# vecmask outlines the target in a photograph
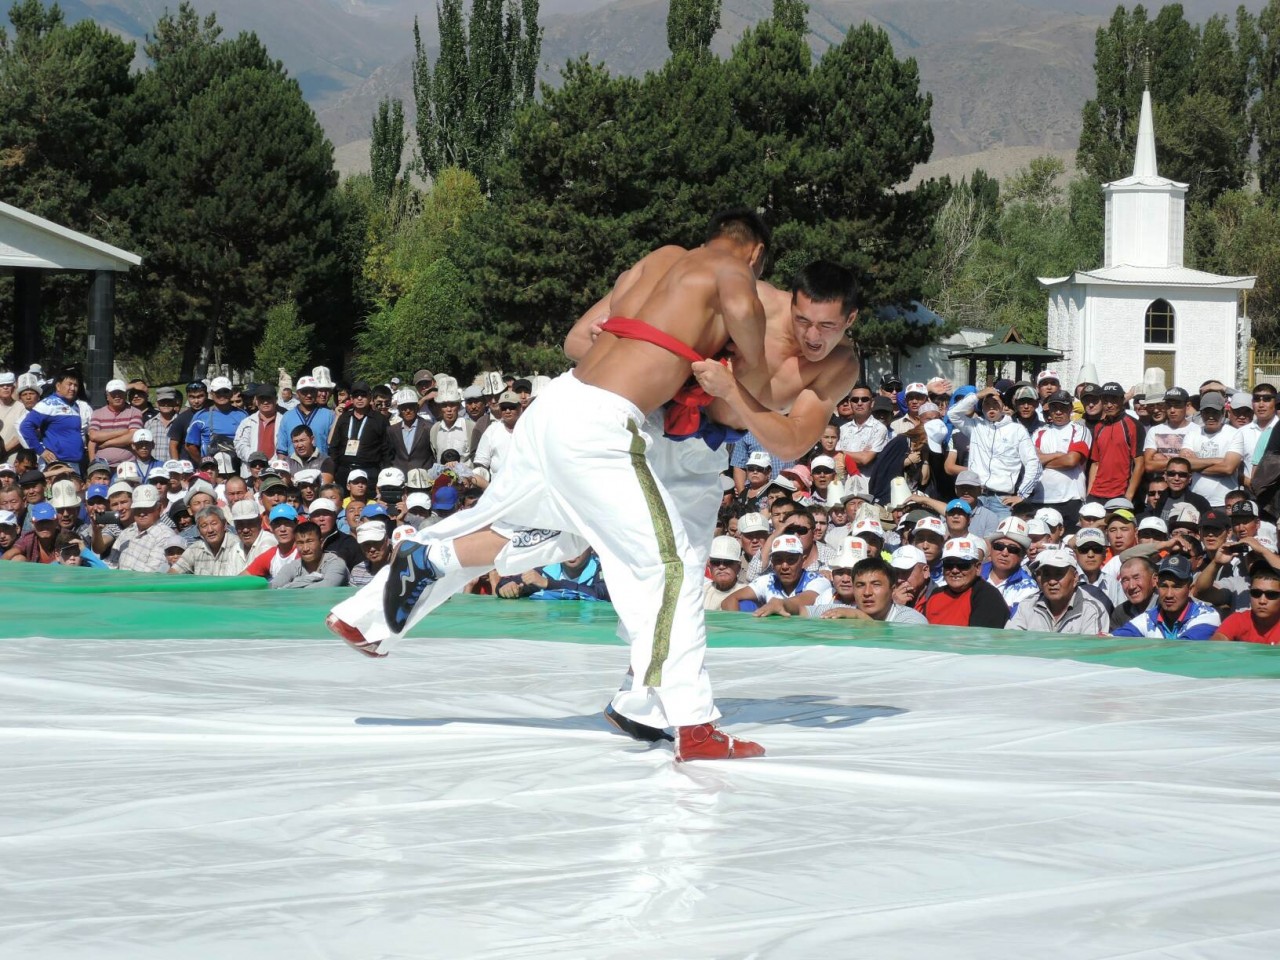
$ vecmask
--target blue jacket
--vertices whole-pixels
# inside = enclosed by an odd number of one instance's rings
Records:
[[[210,445],[214,436],[224,437],[233,442],[237,429],[242,421],[249,415],[242,410],[232,409],[225,413],[213,406],[194,414],[185,438],[185,443],[198,447],[202,456],[210,453]]]
[[[77,404],[68,402],[55,393],[39,401],[26,415],[19,428],[24,443],[39,456],[47,449],[59,459],[70,464],[79,464],[85,456],[84,422]]]
[[[569,574],[562,564],[553,564],[542,568],[542,572],[549,582],[547,587],[533,593],[530,598],[535,599],[597,600],[608,601],[609,595],[598,559],[592,556],[575,578]]]
[[[1111,635],[1173,640],[1209,640],[1220,626],[1220,616],[1214,607],[1196,600],[1190,600],[1177,622],[1171,624],[1165,622],[1161,608],[1156,604],[1123,626],[1113,631]]]
[[[333,410],[328,408],[315,408],[309,417],[303,415],[302,409],[300,405],[282,416],[277,435],[277,448],[286,456],[293,456],[294,450],[291,435],[293,429],[304,423],[310,427],[314,435],[316,450],[324,456],[329,456],[328,436],[336,418]]]

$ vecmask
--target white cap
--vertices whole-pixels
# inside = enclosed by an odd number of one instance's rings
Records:
[[[140,481],[141,477],[137,465],[132,461],[125,461],[118,464],[115,471],[115,477],[117,481]]]
[[[112,483],[108,490],[108,499],[118,494],[122,493],[129,494],[131,497],[135,489],[127,482],[117,481]]]
[[[212,485],[204,480],[197,480],[190,484],[185,493],[184,498],[185,503],[189,505],[194,496],[200,493],[203,493],[216,499],[216,494]]]
[[[219,452],[214,455],[214,461],[216,465],[216,469],[219,474],[231,474],[235,472],[233,461],[231,454],[224,452]]]
[[[230,509],[232,522],[250,521],[261,522],[261,513],[257,505],[252,499],[247,498],[235,502]]]
[[[768,470],[772,470],[772,460],[769,454],[764,451],[753,451],[748,457],[746,463],[746,467],[762,467]]]
[[[969,537],[972,541],[979,554],[980,561],[987,556],[990,552],[988,548],[987,541],[982,537],[970,534]]]
[[[884,530],[882,525],[879,520],[865,517],[856,521],[853,525],[850,532],[851,536],[860,536],[872,535],[883,541],[884,537]]]
[[[306,484],[311,485],[318,484],[321,479],[321,471],[313,468],[298,471],[293,477],[295,483],[301,485]]]
[[[292,475],[293,469],[292,463],[286,458],[280,456],[269,461],[268,466],[269,470],[278,474]]]
[[[1103,519],[1106,515],[1106,510],[1102,504],[1095,501],[1091,501],[1082,505],[1078,512],[1078,516],[1088,519]]]
[[[1043,521],[1050,529],[1064,525],[1064,519],[1061,514],[1057,509],[1050,507],[1042,507],[1036,511],[1034,518]]]
[[[132,507],[136,509],[148,509],[159,505],[161,497],[159,492],[153,485],[145,484],[133,490],[132,499]]]
[[[731,492],[736,488],[732,478],[721,474],[720,478],[721,490],[722,494]]]
[[[230,391],[234,388],[229,378],[223,377],[214,377],[209,386],[209,393],[215,393],[223,390]]]
[[[325,366],[317,366],[313,368],[312,373],[318,388],[327,389],[331,389],[337,385],[332,381],[329,368]]]
[[[393,546],[397,546],[404,540],[413,538],[417,531],[412,525],[406,524],[401,524],[393,529],[391,536],[391,541]]]
[[[1162,535],[1167,535],[1169,531],[1166,522],[1158,516],[1148,516],[1141,520],[1138,526],[1138,531],[1154,531]]]
[[[377,487],[401,487],[405,486],[406,478],[404,472],[397,468],[389,467],[384,469],[378,474],[377,483]]]
[[[1179,523],[1183,523],[1198,526],[1200,518],[1200,513],[1194,505],[1188,502],[1183,502],[1175,505],[1169,512],[1168,519],[1170,526]]]
[[[1019,544],[1024,550],[1030,546],[1030,538],[1028,524],[1020,518],[1011,516],[1001,521],[996,528],[996,536],[1011,540]]]
[[[179,471],[184,474],[193,474],[195,471],[194,465],[187,459],[183,459],[179,461]]]
[[[154,437],[150,430],[140,429],[133,433],[131,442],[135,444],[144,443],[154,443]]]
[[[740,535],[755,533],[767,533],[770,527],[768,522],[763,515],[757,512],[743,514],[739,519],[738,524],[738,531]]]
[[[829,456],[821,455],[814,458],[811,462],[810,467],[811,471],[815,471],[821,469],[826,469],[834,472],[836,468],[835,460]]]
[[[921,533],[926,533],[935,535],[944,540],[947,538],[948,532],[945,523],[941,518],[931,516],[920,519],[915,525],[912,531],[912,538]]]
[[[741,546],[736,538],[731,536],[721,536],[713,538],[709,558],[740,562],[742,558]]]
[[[483,391],[481,387],[473,384],[462,391],[462,396],[464,401],[482,400],[483,396]]]
[[[1072,552],[1061,548],[1043,550],[1036,560],[1036,568],[1052,567],[1076,569],[1075,557]]]
[[[305,390],[315,390],[319,387],[314,376],[300,376],[293,391],[296,393],[300,393]]]
[[[397,391],[393,396],[392,401],[392,405],[397,408],[401,406],[412,406],[416,408],[420,403],[420,398],[416,389],[410,388],[405,388]]]
[[[8,510],[0,510],[0,526],[10,526],[15,527],[19,526],[16,514]]]
[[[890,562],[895,569],[902,570],[912,570],[917,566],[928,562],[926,557],[920,549],[911,545],[903,545],[893,552]]]
[[[151,470],[148,476],[149,481],[161,478],[167,480],[170,478],[170,471],[166,468],[162,466],[160,467],[156,467]]]
[[[781,475],[771,480],[768,486],[773,487],[777,487],[789,492],[795,492],[798,488],[796,482],[790,477],[785,475]]]
[[[105,387],[105,392],[109,394],[116,392],[122,393],[126,392],[126,385],[124,381],[119,379],[113,379],[108,381]]]
[[[805,552],[801,541],[798,536],[791,534],[782,534],[774,538],[771,549],[772,554],[784,553],[803,556]]]
[[[924,428],[927,444],[930,451],[935,454],[942,454],[947,438],[947,425],[940,419],[932,419],[924,423]]]
[[[837,556],[830,561],[829,566],[833,568],[851,568],[864,559],[878,555],[877,551],[863,539],[855,537],[850,537],[845,539]]]
[[[439,405],[448,403],[459,404],[462,402],[462,393],[455,387],[451,389],[443,388],[438,390],[436,401]]]
[[[360,524],[356,531],[355,537],[358,543],[380,542],[388,539],[389,532],[386,524],[379,519],[370,519]]]
[[[9,371],[0,372],[0,386],[5,385],[13,385],[16,381],[16,377],[14,373]]]
[[[1061,379],[1058,373],[1055,370],[1047,369],[1037,375],[1037,384],[1038,384],[1046,380],[1053,380],[1061,383]]]
[[[1075,533],[1073,537],[1073,547],[1078,548],[1088,543],[1103,546],[1107,546],[1107,539],[1104,533],[1100,530],[1096,528],[1082,528]]]
[[[973,539],[968,537],[949,539],[944,545],[942,555],[944,559],[953,558],[971,561],[977,561],[980,557],[980,552]]]
[[[368,473],[364,470],[360,468],[357,468],[350,471],[347,476],[347,482],[358,479],[368,479]]]
[[[1051,529],[1049,525],[1043,520],[1033,517],[1027,524],[1028,537],[1042,537],[1050,535]]]
[[[432,508],[432,502],[430,494],[419,491],[408,494],[405,501],[407,510],[419,509],[423,509],[429,512]]]
[[[49,500],[52,506],[56,509],[81,506],[81,499],[75,484],[69,480],[59,480],[53,484],[50,491]]]
[[[318,498],[311,503],[307,509],[308,514],[327,511],[336,514],[338,513],[338,507],[331,499],[325,498]]]
[[[421,490],[429,489],[432,485],[432,481],[429,470],[422,468],[415,468],[408,471],[405,485],[410,488]]]
[[[916,394],[926,396],[928,392],[924,383],[918,382],[914,382],[907,385],[904,391],[904,395],[909,395]]]

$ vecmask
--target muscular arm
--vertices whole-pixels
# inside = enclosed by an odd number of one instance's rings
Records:
[[[666,245],[647,255],[629,269],[620,274],[609,293],[594,304],[575,322],[564,340],[563,349],[567,357],[574,362],[580,362],[587,354],[599,333],[599,327],[612,313],[612,304],[615,298],[620,298],[647,278],[651,280],[664,274],[678,258],[687,252],[685,248],[674,245]]]

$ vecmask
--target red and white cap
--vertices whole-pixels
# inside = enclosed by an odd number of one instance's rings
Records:
[[[973,539],[967,537],[949,539],[944,545],[942,555],[943,559],[955,558],[970,561],[977,561],[980,557],[980,551]]]
[[[922,533],[933,534],[944,540],[946,539],[948,532],[945,523],[941,518],[930,516],[920,519],[915,525],[912,531],[912,539]]]
[[[791,534],[782,534],[774,538],[771,549],[772,554],[791,554],[803,556],[805,552],[803,545],[798,536]]]

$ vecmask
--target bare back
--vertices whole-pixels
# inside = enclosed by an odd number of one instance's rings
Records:
[[[678,247],[664,247],[646,256],[620,277],[608,299],[608,314],[637,319],[691,347],[699,356],[710,357],[722,351],[730,337],[725,311],[741,316],[744,312],[755,316],[755,329],[763,330],[763,309],[755,294],[755,278],[747,262],[720,249],[714,242],[689,252]],[[620,338],[602,331],[577,367],[574,375],[581,381],[624,396],[647,414],[670,400],[690,377],[690,361],[651,343]]]

